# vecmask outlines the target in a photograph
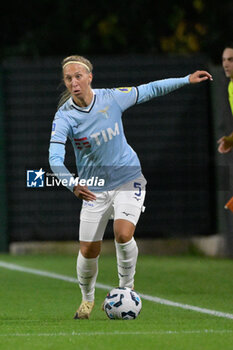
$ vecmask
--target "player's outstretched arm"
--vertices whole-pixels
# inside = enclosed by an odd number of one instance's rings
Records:
[[[190,73],[189,79],[190,83],[195,84],[195,83],[199,83],[206,80],[210,80],[212,81],[213,79],[211,74],[206,71],[199,71],[199,70],[195,72],[191,74]]]
[[[185,85],[199,83],[206,80],[213,80],[212,75],[206,71],[202,70],[193,73],[184,77],[178,78],[171,78],[159,80],[137,86],[138,92],[138,97],[137,104],[143,103],[152,99],[156,97],[165,95]]]

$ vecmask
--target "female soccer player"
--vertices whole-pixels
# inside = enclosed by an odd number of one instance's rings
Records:
[[[138,251],[137,245],[134,239],[135,228],[143,208],[146,181],[142,173],[140,163],[137,155],[127,142],[124,133],[122,122],[122,113],[131,106],[145,102],[155,97],[163,95],[190,83],[197,83],[207,80],[212,80],[212,76],[207,71],[198,71],[185,77],[161,80],[134,87],[106,89],[92,89],[91,84],[93,79],[91,62],[82,56],[68,56],[62,62],[63,77],[66,90],[59,104],[53,123],[49,155],[49,160],[52,171],[65,183],[67,188],[77,197],[83,200],[80,218],[79,238],[80,242],[80,249],[77,260],[77,276],[82,295],[82,301],[75,315],[75,319],[85,319],[89,317],[94,305],[94,298],[95,286],[98,270],[98,259],[101,248],[101,244],[106,226],[111,217],[114,221],[113,226],[115,241],[119,282],[119,286],[133,288]],[[75,155],[79,182],[75,183],[75,180],[64,165],[65,147],[67,136],[71,140]]]

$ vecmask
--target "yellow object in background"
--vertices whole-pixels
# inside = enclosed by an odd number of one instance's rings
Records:
[[[228,86],[228,91],[229,101],[232,113],[233,116],[233,81],[230,81],[230,82]]]

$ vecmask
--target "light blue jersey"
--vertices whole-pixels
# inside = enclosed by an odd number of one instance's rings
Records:
[[[56,114],[53,122],[49,153],[49,160],[51,168],[58,178],[62,180],[66,179],[67,187],[72,191],[75,184],[73,177],[64,165],[65,151],[65,145],[68,137],[73,145],[79,179],[86,180],[86,183],[91,191],[103,191],[112,190],[123,184],[135,179],[141,175],[141,166],[137,155],[127,142],[124,132],[122,121],[122,114],[125,110],[134,105],[140,103],[145,102],[155,97],[164,95],[189,83],[189,76],[182,78],[167,79],[153,82],[135,87],[130,87],[111,89],[93,89],[93,99],[90,105],[84,108],[78,107],[70,97],[59,109]]]

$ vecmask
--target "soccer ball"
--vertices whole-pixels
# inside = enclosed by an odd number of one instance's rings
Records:
[[[142,306],[141,298],[135,291],[130,289],[126,287],[122,288],[118,287],[111,290],[107,295],[104,302],[104,309],[107,315],[110,319],[114,319],[131,320],[136,318],[139,314],[141,310]]]

